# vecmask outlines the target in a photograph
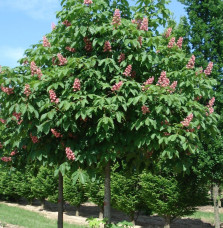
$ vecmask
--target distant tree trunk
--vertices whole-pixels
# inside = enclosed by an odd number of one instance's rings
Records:
[[[169,216],[165,216],[165,221],[164,228],[170,228],[171,221],[171,217]]]
[[[63,228],[63,177],[61,172],[59,172],[59,178],[58,193],[58,228]]]
[[[110,163],[109,161],[106,165],[105,170],[105,184],[104,201],[104,218],[107,218],[108,219],[107,223],[110,224],[111,222],[111,197],[110,180]]]
[[[215,183],[213,186],[213,196],[214,206],[215,222],[215,228],[220,228],[220,224],[219,213],[219,206],[218,208],[219,202],[218,204],[219,198],[219,188],[218,184]]]
[[[133,212],[130,217],[131,217],[131,221],[134,227],[135,225],[135,212]]]
[[[104,213],[103,207],[101,206],[99,206],[99,219],[103,219]]]
[[[76,209],[75,216],[80,216],[80,205],[76,206]]]

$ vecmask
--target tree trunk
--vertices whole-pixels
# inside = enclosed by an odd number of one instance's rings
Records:
[[[103,219],[104,214],[103,207],[99,206],[99,219]]]
[[[41,199],[41,210],[44,210],[45,208],[45,199]]]
[[[135,212],[133,212],[130,217],[131,217],[131,222],[133,225],[134,227],[135,225]]]
[[[59,172],[59,178],[58,193],[58,228],[63,228],[63,177],[61,172]]]
[[[80,214],[80,205],[75,207],[77,208],[76,209],[75,216],[79,216]]]
[[[170,228],[171,219],[170,216],[166,216],[165,219],[165,221],[164,228]]]
[[[218,200],[219,202],[219,188],[218,184],[215,183],[213,186],[213,196],[214,206],[215,222],[215,228],[220,228],[220,224],[219,213]]]
[[[107,223],[110,224],[111,222],[111,197],[110,180],[110,162],[108,162],[105,168],[105,184],[104,201],[104,218],[107,218]]]

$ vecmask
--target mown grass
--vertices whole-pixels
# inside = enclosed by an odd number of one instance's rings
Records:
[[[204,212],[198,211],[193,214],[194,215],[188,216],[191,218],[198,219],[209,222],[209,223],[214,224],[214,213],[210,212]],[[220,221],[223,222],[223,214],[220,214]]]
[[[57,221],[46,218],[43,216],[35,212],[29,211],[21,208],[10,206],[3,204],[0,203],[0,221],[4,226],[4,222],[6,224],[11,224],[21,226],[27,228],[56,228],[57,226]],[[64,228],[84,228],[84,226],[73,225],[73,224],[64,223]]]

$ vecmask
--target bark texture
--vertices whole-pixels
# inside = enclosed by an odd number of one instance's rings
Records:
[[[106,223],[110,224],[111,222],[111,197],[110,180],[110,172],[111,174],[110,168],[111,170],[110,166],[110,162],[108,162],[105,168],[105,186],[104,203],[104,218],[107,218],[108,220],[108,222]]]
[[[220,224],[219,211],[219,188],[218,184],[214,184],[213,187],[213,196],[214,206],[215,222],[215,228],[220,228]]]
[[[58,228],[63,228],[63,177],[60,171],[59,173],[59,178],[58,193]]]

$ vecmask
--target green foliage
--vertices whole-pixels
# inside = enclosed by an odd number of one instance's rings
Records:
[[[64,200],[68,202],[69,202],[69,204],[79,207],[82,203],[86,202],[87,198],[85,195],[85,192],[84,185],[78,181],[74,184],[73,183],[72,178],[71,180],[71,175],[67,175],[65,176],[64,177]]]
[[[102,224],[106,224],[106,222],[103,218],[103,220],[92,217],[90,217],[86,219],[87,223],[88,221],[89,227],[94,228],[100,228]]]
[[[192,214],[195,210],[196,207],[204,203],[207,198],[207,188],[200,184],[199,179],[194,174],[186,175],[181,175],[177,176],[170,173],[169,172],[155,175],[150,173],[144,172],[140,177],[140,184],[142,188],[142,196],[146,205],[155,213],[166,218],[168,217],[172,219],[183,216]]]

